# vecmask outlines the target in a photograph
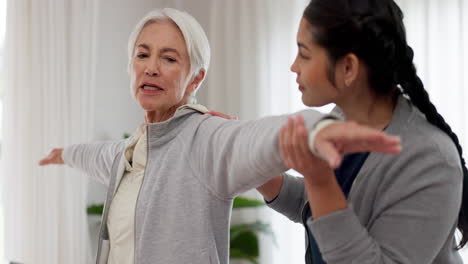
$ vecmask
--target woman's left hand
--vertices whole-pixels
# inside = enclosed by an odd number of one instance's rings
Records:
[[[400,139],[373,128],[365,126],[352,122],[337,122],[321,129],[315,137],[313,143],[317,150],[319,157],[313,154],[310,150],[308,142],[308,133],[305,127],[303,117],[299,115],[295,118],[288,117],[288,123],[281,128],[280,139],[280,149],[284,163],[287,167],[295,169],[306,177],[306,175],[314,175],[311,183],[323,183],[323,180],[330,178],[326,172],[339,166],[344,154],[348,153],[363,152],[378,152],[392,154],[398,154],[401,150]]]
[[[376,129],[350,121],[338,121],[319,130],[311,144],[316,148],[317,155],[312,154],[307,143],[308,133],[305,128],[303,117],[299,115],[295,118],[288,117],[288,123],[281,128],[280,143],[285,164],[298,170],[304,170],[312,166],[307,166],[312,160],[318,156],[327,162],[331,168],[336,169],[340,164],[344,154],[362,152],[376,152],[390,154],[398,154],[401,150],[401,145],[400,138]]]

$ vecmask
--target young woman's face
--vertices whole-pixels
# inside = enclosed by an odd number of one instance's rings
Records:
[[[295,72],[297,76],[296,80],[299,85],[299,89],[302,93],[302,100],[304,104],[311,107],[322,106],[335,101],[338,94],[338,90],[328,78],[329,60],[325,49],[314,43],[310,29],[311,25],[303,18],[301,21],[297,35],[298,53],[296,58],[291,67],[291,71]]]

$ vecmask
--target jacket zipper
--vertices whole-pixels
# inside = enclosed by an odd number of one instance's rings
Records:
[[[146,177],[146,171],[148,163],[149,157],[149,129],[147,125],[146,127],[146,134],[147,140],[146,144],[147,149],[145,166],[143,174],[143,177],[142,182],[140,186],[135,204],[134,219],[134,264],[137,264],[136,257],[136,251],[137,253],[136,247],[137,243],[136,236],[136,218],[137,208],[138,202],[142,187],[143,187],[144,181]]]

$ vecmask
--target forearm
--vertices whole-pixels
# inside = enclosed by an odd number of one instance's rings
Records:
[[[449,248],[458,214],[461,193],[460,189],[454,188],[460,184],[455,171],[442,161],[429,160],[427,167],[420,163],[406,162],[401,165],[392,160],[386,164],[397,164],[385,169],[385,173],[373,171],[360,176],[367,180],[379,176],[379,180],[353,184],[354,192],[345,208],[339,209],[344,203],[337,193],[336,186],[323,187],[319,190],[315,190],[305,183],[311,201],[319,201],[318,197],[324,197],[321,201],[324,207],[319,204],[311,203],[314,219],[309,219],[307,223],[312,232],[326,262],[339,264],[349,263],[350,259],[360,263],[433,263],[443,246]],[[410,156],[400,160],[413,160]],[[370,184],[379,184],[379,192],[375,186]]]
[[[285,173],[280,176],[274,179],[281,179],[281,185],[276,196],[267,204],[270,208],[282,214],[294,222],[302,222],[302,211],[306,203],[306,199],[307,199],[304,186],[304,182],[302,177],[297,177],[289,175]]]
[[[118,152],[122,150],[125,144],[125,141],[120,141],[116,142],[103,142],[87,144],[82,144],[72,145],[65,148],[64,149],[62,157],[64,161],[68,166],[79,169],[100,182],[107,185],[110,175],[110,170],[113,162]]]
[[[287,122],[287,116],[275,116],[253,121],[229,121],[215,117],[211,117],[204,121],[197,130],[196,139],[191,149],[197,153],[194,167],[199,167],[203,174],[212,176],[204,178],[220,196],[233,197],[243,192],[261,185],[287,170],[279,152],[279,142],[278,138],[281,126]],[[299,113],[304,116],[308,129],[312,130],[315,124],[325,116],[315,111],[304,111]],[[208,159],[211,163],[205,163]]]
[[[314,219],[317,219],[321,217],[340,210],[347,208],[347,201],[344,194],[341,189],[333,175],[330,175],[329,181],[318,184],[311,183],[308,179],[309,175],[305,175],[305,179],[304,181],[305,185],[310,208]],[[333,174],[333,171],[328,172]]]

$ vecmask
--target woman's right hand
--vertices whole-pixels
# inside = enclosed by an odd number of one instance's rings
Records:
[[[39,165],[42,166],[53,164],[64,164],[64,160],[62,158],[63,148],[55,148],[51,150],[51,151],[48,155],[39,161]]]
[[[238,120],[238,117],[232,117],[223,113],[222,113],[215,111],[209,111],[204,114],[207,114],[214,116],[217,116],[225,119],[232,120]]]

